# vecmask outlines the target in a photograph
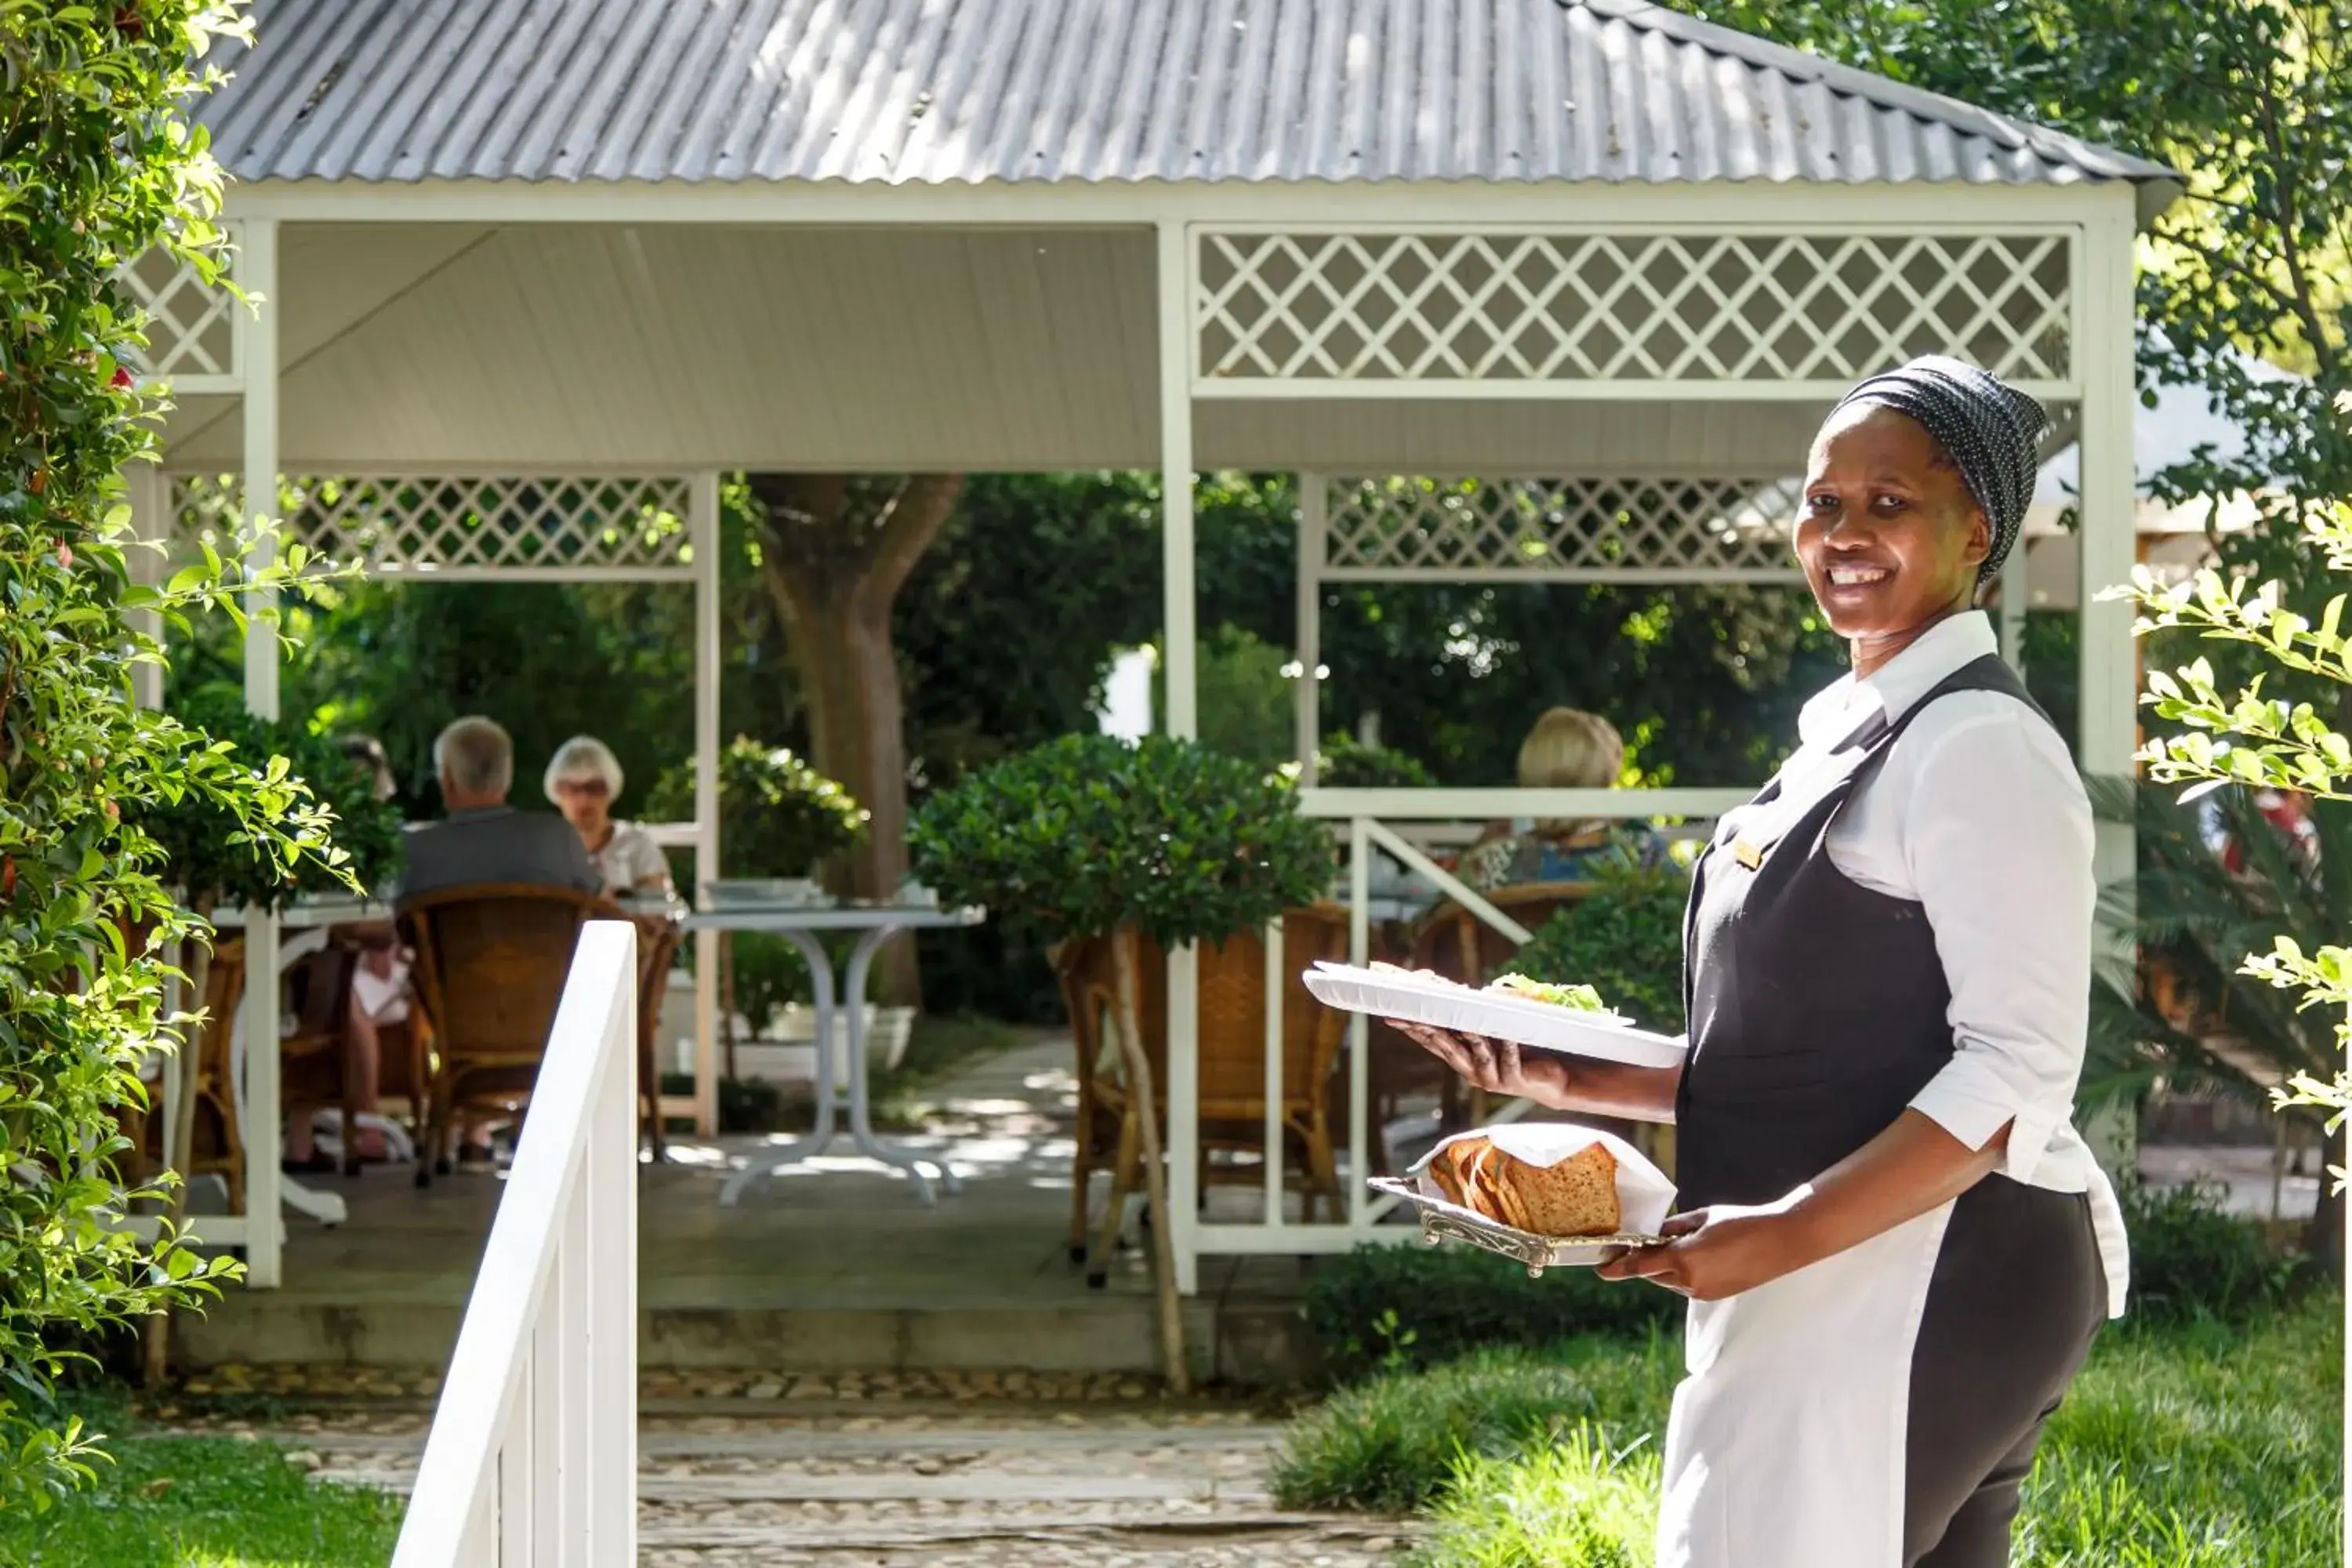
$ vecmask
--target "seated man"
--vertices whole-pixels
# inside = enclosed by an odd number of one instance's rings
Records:
[[[604,885],[577,833],[561,816],[517,810],[507,802],[513,778],[513,746],[507,731],[487,717],[472,716],[454,721],[436,739],[434,755],[448,817],[412,829],[405,839],[405,868],[397,890],[401,900],[449,888],[490,884],[527,884],[601,892]],[[486,1127],[478,1118],[462,1118],[460,1163],[478,1169],[490,1163]]]
[[[397,892],[402,899],[456,886],[505,883],[572,888],[593,894],[604,886],[575,831],[562,817],[551,814],[518,811],[507,802],[513,777],[513,746],[507,731],[488,718],[473,716],[453,721],[435,741],[434,756],[448,816],[446,820],[411,829],[405,842],[406,865]]]

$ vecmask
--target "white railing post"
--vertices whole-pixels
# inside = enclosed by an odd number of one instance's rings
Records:
[[[635,1562],[635,1043],[636,931],[625,921],[593,921],[583,931],[532,1097],[531,1111],[496,1216],[448,1370],[394,1555],[392,1568],[633,1568]]]

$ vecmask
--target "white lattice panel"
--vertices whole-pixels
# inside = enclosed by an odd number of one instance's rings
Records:
[[[1664,479],[1603,476],[1552,479],[1334,479],[1328,480],[1323,574],[1328,578],[1467,580],[1535,578],[1657,582],[1798,581],[1786,539],[1801,486],[1789,479]]]
[[[1924,353],[1950,353],[2044,392],[2071,385],[2071,241],[2065,234],[1892,234],[1275,232],[1209,229],[1199,234],[1193,294],[1198,382],[1212,395],[1220,383],[1612,383],[1841,384]]]
[[[361,564],[369,575],[648,577],[688,574],[692,569],[684,558],[690,484],[684,477],[411,477],[289,479],[283,481],[281,501],[288,535],[332,563]],[[234,478],[183,475],[173,479],[173,506],[184,534],[226,530],[236,520],[236,490]]]
[[[238,326],[234,298],[225,289],[206,283],[196,271],[165,251],[152,249],[119,273],[122,285],[147,317],[148,350],[131,368],[144,375],[171,378],[184,389],[203,390],[205,384],[232,384],[238,373]]]

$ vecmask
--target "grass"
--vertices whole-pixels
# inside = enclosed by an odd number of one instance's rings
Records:
[[[2014,1568],[2334,1568],[2342,1562],[2342,1299],[2321,1293],[2242,1329],[2209,1322],[2110,1332],[2047,1432],[2015,1536]],[[1427,1373],[1391,1374],[1341,1392],[1293,1426],[1273,1480],[1286,1504],[1425,1512],[1435,1528],[1417,1556],[1422,1568],[1650,1568],[1659,1441],[1680,1354],[1671,1335],[1583,1340],[1547,1352],[1490,1351]]]
[[[313,1482],[271,1443],[210,1437],[113,1436],[104,1445],[111,1458],[98,1465],[98,1482],[44,1514],[0,1513],[0,1565],[10,1568],[379,1568],[390,1559],[401,1515],[401,1500],[385,1494]],[[120,1434],[128,1424],[120,1407],[87,1410],[99,1429]]]

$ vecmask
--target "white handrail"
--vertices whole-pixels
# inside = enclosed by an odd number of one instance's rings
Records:
[[[583,931],[533,1091],[528,1121],[506,1184],[446,1375],[393,1561],[393,1568],[633,1568],[635,1562],[636,1290],[635,930],[625,921],[592,921]]]

